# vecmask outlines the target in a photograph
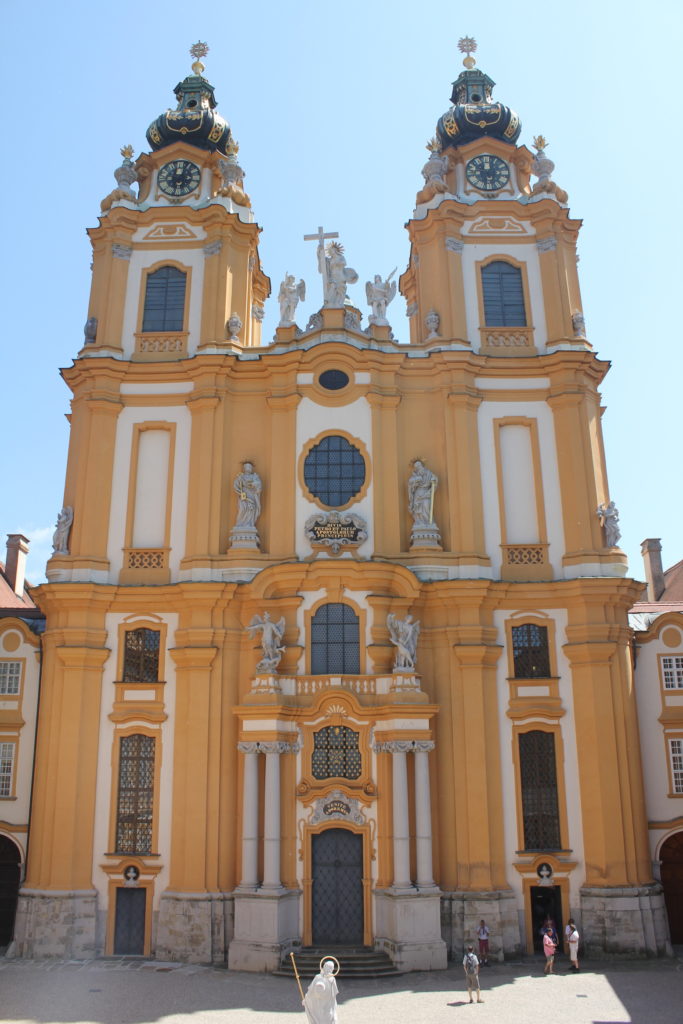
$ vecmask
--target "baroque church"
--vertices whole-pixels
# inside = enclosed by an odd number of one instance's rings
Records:
[[[296,322],[304,285],[288,275],[279,288],[280,323],[272,340],[262,336],[263,307],[272,287],[259,258],[259,232],[231,129],[218,110],[197,43],[191,73],[175,87],[176,106],[157,117],[146,132],[150,150],[136,158],[128,147],[94,229],[91,297],[83,347],[63,375],[73,394],[64,499],[45,583],[30,592],[46,620],[43,636],[13,626],[0,653],[9,664],[25,648],[34,693],[41,647],[40,693],[34,764],[28,853],[25,842],[13,946],[19,957],[138,955],[272,971],[293,948],[369,947],[387,953],[398,970],[443,969],[486,919],[494,957],[535,951],[544,917],[577,921],[587,953],[655,955],[670,951],[664,893],[653,873],[628,612],[643,590],[629,575],[607,482],[598,388],[608,369],[586,336],[577,271],[578,220],[573,220],[540,136],[526,148],[517,114],[492,96],[494,81],[477,67],[468,39],[448,110],[438,122],[408,228],[411,258],[400,279],[367,282],[367,326],[348,293],[357,278],[334,231],[314,235],[323,304],[303,325]],[[397,284],[407,304],[409,330],[397,339],[388,321]]]

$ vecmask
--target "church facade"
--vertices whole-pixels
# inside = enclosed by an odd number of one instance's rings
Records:
[[[43,585],[32,592],[46,617],[29,850],[15,933],[16,952],[26,956],[127,954],[230,964],[234,969],[273,970],[290,948],[341,945],[383,949],[400,969],[442,969],[486,918],[496,956],[535,950],[544,917],[577,920],[587,950],[655,955],[670,948],[662,890],[652,876],[628,618],[641,587],[628,577],[607,483],[598,388],[607,370],[585,335],[576,265],[578,230],[539,137],[535,155],[519,143],[520,118],[490,95],[494,84],[468,54],[431,146],[409,230],[411,261],[398,282],[408,305],[409,338],[396,340],[387,319],[395,283],[377,278],[365,288],[372,312],[366,328],[348,295],[356,279],[340,243],[320,228],[316,243],[324,303],[303,328],[295,320],[304,287],[287,277],[279,292],[281,319],[272,343],[262,337],[263,308],[271,286],[260,265],[257,228],[230,128],[217,111],[198,48],[191,74],[175,88],[178,103],[149,126],[150,151],[134,161],[128,148],[94,229],[91,297],[85,344],[64,376],[73,394],[63,525]]]

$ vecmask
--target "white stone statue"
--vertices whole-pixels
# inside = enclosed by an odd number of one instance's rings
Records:
[[[309,1024],[337,1024],[337,996],[338,990],[334,973],[334,960],[326,959],[322,962],[320,972],[314,977],[309,986],[306,995],[303,1000],[303,1004]]]
[[[619,528],[619,513],[613,500],[607,504],[603,503],[598,506],[596,513],[599,517],[601,526],[603,526],[605,531],[605,543],[606,547],[616,547],[621,537],[621,532]]]
[[[226,324],[226,330],[228,334],[228,340],[232,342],[239,342],[239,333],[241,330],[243,325],[241,319],[237,313],[233,313],[228,320]]]
[[[276,671],[285,648],[281,643],[285,628],[285,620],[283,616],[277,623],[272,621],[267,610],[262,617],[255,615],[246,630],[253,636],[256,632],[261,631],[261,644],[263,657],[256,666],[256,674],[270,674]]]
[[[415,669],[417,643],[420,630],[420,621],[413,621],[411,614],[401,621],[391,612],[387,617],[387,624],[392,644],[396,647],[394,670],[402,671]]]
[[[261,509],[261,501],[262,481],[251,462],[244,462],[242,472],[235,477],[233,488],[238,496],[238,507],[235,527],[242,528],[246,527],[255,528]]]
[[[425,318],[425,325],[428,332],[427,336],[425,340],[429,341],[440,337],[439,331],[440,325],[440,315],[432,308]]]
[[[336,241],[329,243],[326,250],[321,242],[318,247],[318,268],[323,277],[324,307],[343,307],[347,297],[347,285],[357,283],[358,275],[356,271],[347,266],[343,246]]]
[[[53,535],[53,554],[68,554],[69,550],[68,543],[71,526],[73,522],[73,508],[69,506],[63,507],[58,515],[55,531]]]
[[[374,274],[374,282],[366,282],[366,294],[368,303],[372,309],[372,314],[368,320],[372,324],[383,326],[389,325],[386,316],[387,307],[396,295],[397,283],[390,280],[395,275],[396,267],[384,282],[380,274]]]
[[[427,468],[421,460],[417,459],[413,462],[413,471],[408,482],[408,498],[410,512],[416,526],[429,525],[433,524],[433,513],[434,497],[438,481],[437,476]]]
[[[280,308],[280,320],[279,327],[288,327],[295,323],[296,308],[299,301],[305,300],[306,290],[305,282],[301,278],[298,283],[295,283],[295,276],[286,273],[284,279],[281,284],[278,296],[278,300]]]

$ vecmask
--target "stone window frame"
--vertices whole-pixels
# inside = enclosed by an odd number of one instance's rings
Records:
[[[0,659],[0,696],[8,696],[15,697],[20,695],[22,688],[24,659]],[[16,683],[16,689],[10,689],[9,685],[14,675]],[[13,674],[12,670],[13,666],[16,670]]]
[[[660,676],[662,688],[665,692],[683,689],[683,654],[660,654],[659,658],[660,668]],[[667,681],[667,674],[671,679],[671,685]],[[666,666],[666,662],[671,662],[670,666]]]
[[[18,739],[4,736],[0,736],[0,799],[13,799],[15,796],[17,753]]]

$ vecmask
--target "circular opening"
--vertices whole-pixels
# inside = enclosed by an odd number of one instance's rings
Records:
[[[479,102],[481,101],[481,97],[479,94],[475,93],[471,97],[473,102]]]
[[[336,369],[330,369],[321,373],[318,379],[320,386],[327,390],[334,391],[340,390],[347,386],[349,382],[349,376],[343,371]]]
[[[187,105],[189,108],[193,108],[197,106],[197,101],[195,100],[190,100]]]
[[[309,450],[304,462],[304,481],[310,492],[324,504],[330,507],[339,507],[347,504],[361,489],[365,482],[366,472],[365,461],[359,450],[341,435],[328,435]]]

